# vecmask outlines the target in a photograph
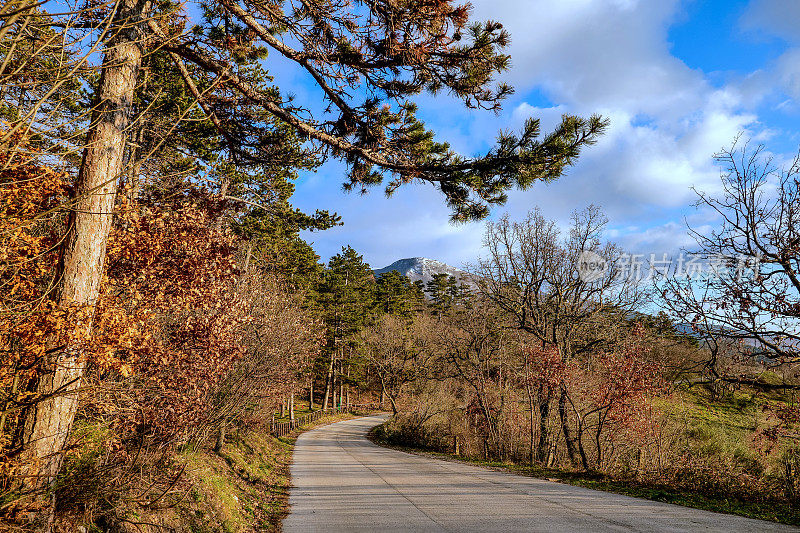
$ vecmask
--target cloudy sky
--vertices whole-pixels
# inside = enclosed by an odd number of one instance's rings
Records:
[[[611,118],[611,128],[598,144],[585,151],[578,164],[556,183],[540,184],[525,192],[512,192],[507,206],[496,210],[493,217],[508,211],[512,218],[521,218],[532,208],[539,205],[546,215],[566,224],[571,212],[592,203],[602,207],[611,221],[608,236],[632,252],[660,254],[691,245],[686,233],[686,221],[697,227],[714,225],[714,219],[694,209],[692,187],[712,193],[718,185],[720,171],[711,156],[731,144],[737,133],[766,145],[779,161],[794,154],[800,142],[800,0],[473,0],[475,20],[498,19],[511,32],[512,69],[503,76],[517,88],[499,115],[468,111],[449,97],[421,99],[421,117],[459,152],[472,156],[487,150],[499,129],[518,129],[526,117],[539,117],[548,130],[564,112],[586,115],[597,112]],[[441,197],[430,185],[408,186],[386,200],[379,188],[364,196],[342,193],[343,167],[335,161],[299,179],[294,203],[305,210],[324,208],[338,212],[344,219],[344,227],[306,235],[324,261],[348,244],[353,246],[376,269],[402,257],[425,256],[459,266],[480,256],[483,224],[451,225]],[[299,83],[291,89],[302,96],[305,88]]]

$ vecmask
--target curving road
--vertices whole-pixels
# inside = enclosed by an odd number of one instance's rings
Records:
[[[286,533],[324,531],[411,531],[415,532],[520,531],[563,532],[676,531],[799,531],[792,528],[771,523],[644,500],[418,456],[380,447],[364,438],[368,430],[386,418],[377,416],[344,421],[306,432],[297,439],[291,471],[294,486],[290,494],[291,512],[282,525]]]

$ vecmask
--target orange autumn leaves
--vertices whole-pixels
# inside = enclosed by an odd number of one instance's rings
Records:
[[[250,320],[246,303],[235,289],[240,275],[235,261],[236,243],[232,235],[214,222],[213,201],[194,191],[187,196],[157,203],[145,209],[124,206],[110,239],[106,269],[108,279],[104,291],[103,305],[122,307],[127,315],[135,318],[142,332],[133,348],[120,354],[135,370],[136,403],[143,419],[165,436],[188,431],[192,425],[202,421],[209,409],[209,396],[245,351],[241,341],[243,326]]]
[[[66,232],[69,192],[66,175],[36,161],[37,154],[30,152],[24,142],[17,141],[15,148],[0,155],[0,285],[0,349],[7,355],[0,366],[0,386],[12,380],[15,374],[22,383],[34,377],[50,353],[75,340],[84,348],[87,359],[107,370],[113,369],[128,373],[130,369],[112,355],[120,347],[129,347],[135,334],[127,317],[101,305],[96,309],[58,306],[58,251]],[[107,334],[99,343],[93,339],[74,339],[74,323],[93,313],[95,322],[102,325]],[[6,398],[7,402],[18,403],[19,398]],[[17,385],[17,391],[26,388]]]
[[[214,202],[197,190],[181,197],[150,202],[147,208],[119,202],[107,250],[106,265],[100,297],[93,308],[64,307],[58,304],[58,251],[67,230],[70,190],[66,175],[46,166],[20,140],[15,150],[0,154],[0,351],[0,406],[4,419],[0,432],[0,453],[8,452],[24,407],[39,399],[29,391],[34,380],[52,365],[52,357],[65,345],[79,346],[86,363],[88,383],[125,390],[126,408],[114,414],[116,427],[131,429],[146,420],[165,437],[179,435],[208,412],[208,396],[244,351],[240,341],[244,324],[250,319],[243,300],[234,289],[239,275],[235,263],[236,243],[232,235],[214,221]],[[92,315],[92,334],[89,338],[75,339],[74,323]],[[84,397],[86,408],[107,411],[119,408],[90,393]]]
[[[20,413],[18,408],[31,398],[26,385],[35,376],[47,353],[48,347],[56,346],[67,332],[67,312],[56,306],[53,298],[56,282],[55,274],[58,260],[56,251],[61,238],[64,218],[60,207],[67,194],[67,186],[63,174],[35,162],[24,141],[17,137],[12,140],[14,148],[0,153],[0,353],[0,406],[3,412],[3,426],[0,430],[0,446],[8,445],[7,433]]]

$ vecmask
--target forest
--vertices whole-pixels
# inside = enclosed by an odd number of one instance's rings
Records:
[[[717,194],[698,193],[698,201],[721,216],[722,228],[692,230],[698,258],[721,258],[717,275],[697,280],[663,274],[646,283],[622,275],[621,248],[605,238],[609,220],[598,206],[577,207],[567,229],[534,208],[522,219],[494,215],[515,191],[558,179],[608,129],[606,117],[564,115],[551,132],[530,118],[519,132],[501,131],[487,153],[466,158],[418,119],[415,97],[445,93],[471,109],[497,111],[514,89],[497,79],[509,67],[508,36],[501,23],[471,21],[469,8],[447,0],[154,2],[147,0],[37,2],[10,0],[0,7],[0,510],[0,527],[13,531],[276,531],[285,512],[291,439],[269,434],[275,423],[318,410],[386,410],[394,416],[372,436],[385,445],[421,450],[668,501],[796,524],[800,523],[800,411],[796,404],[800,261],[798,165],[776,170],[761,149],[740,143],[715,156],[724,170]],[[482,252],[461,279],[438,273],[425,285],[392,271],[378,276],[351,245],[323,261],[307,237],[343,224],[333,205],[305,213],[291,204],[297,178],[332,160],[342,163],[344,191],[387,193],[416,184],[435,188],[455,222],[486,220]],[[278,57],[314,85],[316,96],[306,101],[281,89],[281,69],[271,72],[266,58]],[[580,276],[581,256],[590,251],[610,261],[598,278]],[[742,267],[742,256],[760,260]]]

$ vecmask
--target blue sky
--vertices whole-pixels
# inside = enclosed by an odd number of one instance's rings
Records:
[[[695,211],[691,186],[711,193],[717,189],[720,169],[714,166],[712,154],[731,143],[736,134],[764,143],[780,162],[792,156],[800,145],[800,0],[731,0],[725,1],[631,0],[474,0],[473,18],[500,20],[512,34],[512,69],[502,77],[517,88],[499,115],[466,110],[449,96],[420,98],[422,118],[445,140],[462,153],[472,155],[485,151],[500,129],[517,129],[528,116],[538,116],[546,129],[556,123],[563,112],[587,115],[596,111],[612,119],[610,131],[558,182],[512,193],[507,205],[494,211],[493,217],[508,211],[512,218],[520,218],[537,205],[548,216],[566,224],[571,212],[592,203],[602,207],[611,221],[607,236],[632,252],[661,254],[692,245],[686,233],[686,220],[696,227],[713,227],[716,222],[708,213]],[[429,185],[413,185],[401,189],[389,200],[377,188],[366,196],[342,193],[343,166],[333,161],[298,181],[294,203],[305,210],[321,208],[337,211],[344,219],[344,227],[306,235],[324,261],[349,243],[377,269],[403,257],[424,256],[460,266],[480,256],[483,224],[451,225],[441,196]],[[286,70],[276,81],[303,100],[316,97],[314,89]]]

